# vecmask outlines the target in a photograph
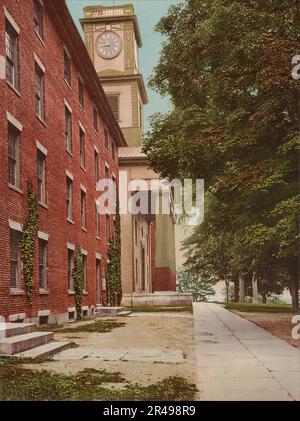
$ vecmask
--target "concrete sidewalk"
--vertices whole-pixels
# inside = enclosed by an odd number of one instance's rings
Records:
[[[300,351],[261,328],[216,304],[208,303],[194,303],[195,336],[196,347],[198,387],[200,400],[219,400],[228,401],[246,400],[251,401],[258,400],[262,401],[267,400],[277,401],[282,400],[300,400]]]

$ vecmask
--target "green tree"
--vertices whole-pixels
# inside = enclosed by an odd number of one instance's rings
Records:
[[[195,254],[199,252],[199,260],[193,266],[207,264],[205,260],[210,261],[210,272],[220,274],[219,262],[211,256],[226,244],[226,250],[222,258],[227,264],[227,279],[245,279],[258,277],[261,284],[277,291],[279,286],[289,286],[292,293],[293,309],[297,309],[299,281],[297,272],[299,253],[298,222],[294,212],[299,208],[298,179],[298,155],[300,142],[299,129],[299,83],[291,78],[291,57],[299,52],[300,30],[300,16],[298,0],[273,0],[266,2],[258,0],[216,0],[210,3],[203,0],[189,0],[182,4],[171,7],[167,16],[161,19],[156,29],[166,37],[159,63],[154,70],[150,85],[163,95],[170,95],[174,108],[168,115],[156,114],[151,118],[151,130],[148,134],[144,148],[148,154],[152,167],[163,176],[171,178],[180,177],[204,178],[207,190],[227,212],[226,223],[213,235],[206,226],[203,231],[210,235],[210,239],[204,238],[201,229],[197,229],[193,237]],[[211,247],[206,247],[208,240]]]
[[[193,296],[193,301],[197,302],[202,301],[206,301],[208,297],[215,294],[214,288],[213,290],[214,281],[210,279],[203,279],[193,273],[187,271],[182,269],[177,272],[177,288],[178,292],[191,292]]]

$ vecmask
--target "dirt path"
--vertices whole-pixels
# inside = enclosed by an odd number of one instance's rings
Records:
[[[72,373],[80,371],[86,368],[105,369],[109,371],[119,372],[130,382],[147,385],[171,376],[178,376],[182,377],[195,384],[195,360],[193,316],[189,314],[170,314],[166,317],[163,313],[154,313],[145,317],[137,315],[125,318],[113,318],[127,324],[123,327],[118,328],[106,333],[55,333],[55,339],[73,341],[80,347],[66,350],[55,356],[55,361],[32,366],[33,369],[45,368],[64,373]]]
[[[296,340],[292,338],[291,333],[293,326],[292,321],[293,313],[281,314],[283,313],[257,313],[245,312],[233,311],[238,315],[245,318],[250,321],[263,328],[271,333],[275,336],[287,342],[300,350],[300,339]]]

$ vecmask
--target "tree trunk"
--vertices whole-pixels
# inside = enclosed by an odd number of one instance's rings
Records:
[[[239,283],[240,282],[236,281],[234,283],[234,301],[237,302],[239,301]]]
[[[262,293],[263,303],[266,304],[267,302],[267,296],[265,292]]]
[[[239,302],[243,303],[244,301],[245,303],[245,287],[244,280],[241,276],[239,279]]]
[[[292,310],[293,312],[297,312],[299,309],[299,282],[297,278],[296,280],[292,281],[290,287],[291,296],[292,300]]]
[[[252,275],[252,289],[253,303],[257,303],[259,302],[258,285],[257,275],[255,271],[254,271]]]
[[[226,303],[230,302],[229,301],[229,282],[227,281],[225,281],[226,289]]]

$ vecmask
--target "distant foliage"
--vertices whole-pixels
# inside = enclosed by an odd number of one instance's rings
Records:
[[[213,287],[214,281],[206,279],[202,279],[196,275],[183,270],[180,270],[177,274],[177,290],[182,293],[189,292],[193,294],[193,302],[205,301],[211,296],[215,294]]]

